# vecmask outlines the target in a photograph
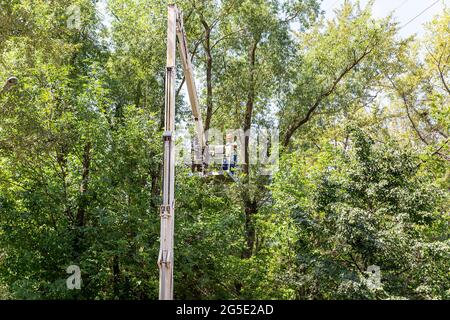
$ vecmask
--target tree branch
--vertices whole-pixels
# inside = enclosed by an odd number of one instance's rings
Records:
[[[333,82],[330,88],[329,88],[320,94],[315,101],[309,108],[306,115],[301,119],[295,122],[288,130],[285,136],[283,144],[286,147],[290,142],[291,138],[295,132],[297,130],[303,125],[309,121],[315,111],[323,100],[332,94],[335,90],[337,86],[346,75],[352,70],[368,55],[372,52],[373,48],[365,50],[363,54],[357,59],[353,61],[353,63],[345,68]]]

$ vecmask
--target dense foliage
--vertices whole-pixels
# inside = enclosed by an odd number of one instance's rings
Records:
[[[345,1],[332,20],[325,20],[317,0],[185,0],[176,2],[183,10],[207,128],[229,129],[278,128],[281,147],[277,171],[270,177],[259,176],[256,168],[243,165],[237,182],[198,178],[184,165],[177,166],[176,187],[175,298],[180,299],[450,299],[450,176],[448,139],[450,120],[450,13],[448,8],[428,24],[425,37],[400,38],[398,25],[391,17],[376,20],[371,14],[371,4],[362,9],[357,2]],[[0,92],[0,299],[154,299],[158,297],[159,204],[160,206],[165,62],[166,0],[0,0],[0,81],[12,76],[19,78],[18,86]],[[192,123],[182,87],[184,80],[180,71],[177,83],[177,124]],[[79,265],[83,281],[81,290],[67,290],[68,265]],[[379,283],[374,282],[371,270],[379,267]]]

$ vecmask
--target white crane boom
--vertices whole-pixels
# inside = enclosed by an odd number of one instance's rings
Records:
[[[174,244],[174,207],[175,201],[174,197],[175,177],[175,143],[174,139],[175,121],[175,100],[176,92],[175,88],[176,74],[176,39],[178,35],[178,45],[187,86],[190,103],[195,122],[198,143],[200,154],[196,155],[196,164],[203,164],[203,154],[206,144],[201,114],[191,59],[187,43],[182,14],[174,4],[170,4],[168,8],[167,53],[167,58],[165,92],[165,121],[164,144],[163,190],[162,203],[160,210],[161,221],[160,250],[158,260],[158,264],[160,272],[160,277],[159,300],[173,300],[173,276],[174,256],[173,252]]]
[[[187,39],[184,27],[183,19],[183,15],[181,11],[177,11],[177,25],[178,47],[188,91],[188,94],[193,115],[195,123],[197,137],[200,149],[202,152],[206,144],[204,130],[201,113],[193,69],[191,56],[189,52],[188,47]]]

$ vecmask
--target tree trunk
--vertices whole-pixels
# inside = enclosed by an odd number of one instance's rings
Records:
[[[245,227],[246,247],[242,255],[243,258],[246,259],[250,258],[252,256],[254,248],[256,235],[254,222],[253,219],[254,215],[257,213],[258,209],[256,201],[252,200],[248,197],[247,199],[244,199],[245,209]]]
[[[86,215],[86,211],[89,201],[87,195],[89,184],[90,173],[91,155],[91,143],[88,141],[85,145],[83,155],[83,166],[82,179],[80,187],[80,196],[78,204],[78,208],[75,221],[75,242],[74,249],[76,257],[80,257],[82,250],[83,232],[81,228],[85,226]]]
[[[207,96],[207,106],[205,123],[204,128],[205,132],[210,128],[213,111],[213,95],[212,72],[212,68],[213,62],[211,50],[211,29],[207,22],[203,18],[201,22],[202,22],[205,30],[205,35],[204,48],[206,55],[206,74]]]
[[[245,157],[243,165],[243,172],[245,177],[244,184],[243,200],[245,209],[245,229],[246,247],[242,255],[243,258],[249,258],[252,256],[255,240],[255,230],[253,218],[257,211],[258,210],[256,202],[252,197],[250,193],[249,178],[250,169],[249,146],[250,137],[249,135],[251,127],[255,97],[255,76],[256,52],[259,41],[255,41],[252,45],[249,51],[249,63],[250,67],[249,82],[249,88],[246,106],[245,118],[244,119],[245,143],[245,151],[244,153]]]
[[[61,177],[64,196],[64,201],[65,209],[64,211],[68,220],[73,222],[73,216],[72,211],[70,205],[68,193],[67,176],[68,176],[67,171],[67,160],[68,150],[67,145],[63,143],[62,145],[57,148],[56,152],[56,156],[57,162],[61,172]]]
[[[120,298],[120,270],[119,259],[117,255],[114,255],[113,258],[113,264],[112,268],[113,274],[113,288],[114,298],[116,299]]]
[[[84,148],[83,159],[83,164],[82,181],[80,187],[80,192],[81,194],[78,208],[76,221],[79,228],[85,225],[85,219],[86,209],[88,204],[88,200],[87,195],[89,184],[90,173],[91,155],[90,156],[91,148],[91,143],[87,142]]]

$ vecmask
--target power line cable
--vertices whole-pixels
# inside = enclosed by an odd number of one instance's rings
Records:
[[[404,1],[398,6],[393,10],[391,11],[394,12],[395,12],[399,9],[410,0],[406,0]]]
[[[399,29],[401,29],[405,27],[415,20],[431,8],[439,2],[441,0],[436,0],[435,2],[426,8],[421,12],[413,18],[410,20]]]

